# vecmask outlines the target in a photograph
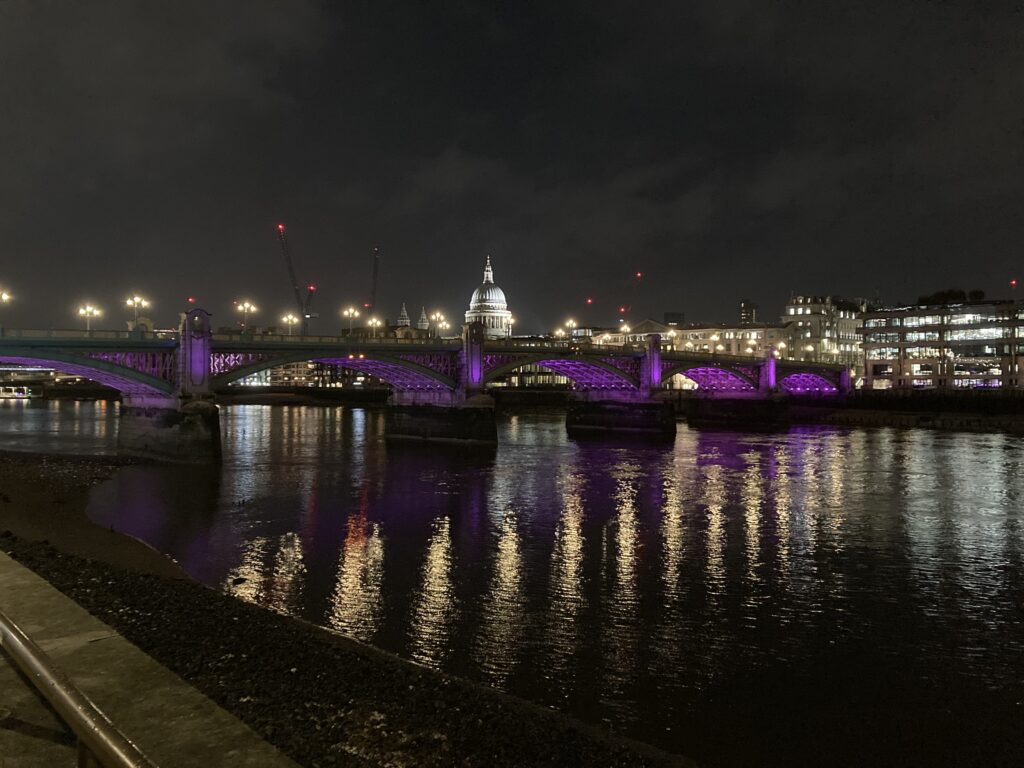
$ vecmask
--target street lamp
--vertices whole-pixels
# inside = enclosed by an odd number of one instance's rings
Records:
[[[382,321],[377,318],[369,318],[367,322],[372,330],[372,336],[375,337],[376,335],[376,329],[382,325]]]
[[[778,351],[779,357],[784,359],[785,355],[785,350],[787,346],[784,341],[780,341],[776,346]]]
[[[559,328],[554,331],[554,336],[559,339],[563,338],[566,334],[565,330],[561,328]]]
[[[349,335],[352,336],[354,318],[359,317],[360,313],[356,308],[350,306],[342,311],[342,315],[348,319],[349,323]]]
[[[78,308],[78,315],[85,319],[87,332],[91,332],[91,324],[92,318],[102,316],[102,311],[97,307],[95,307],[90,304],[86,304]]]
[[[300,319],[293,314],[289,313],[281,318],[281,321],[287,325],[288,329],[288,335],[291,336],[293,332],[293,327],[300,322]]]
[[[134,323],[133,328],[137,327],[138,324],[139,308],[148,308],[150,304],[149,301],[142,297],[136,295],[126,300],[126,304],[128,307],[133,309],[134,317]]]
[[[255,313],[258,309],[255,304],[247,300],[243,300],[236,303],[236,310],[243,313],[242,330],[246,329],[247,325],[248,315],[251,313]]]
[[[439,331],[446,331],[450,329],[450,324],[446,321],[442,321],[439,325]],[[440,336],[440,332],[439,333]]]
[[[440,336],[440,323],[444,322],[446,318],[441,312],[435,312],[430,315],[430,319],[434,325],[435,329],[435,336]]]
[[[8,303],[12,300],[13,296],[6,290],[0,289],[0,303],[4,303],[4,304]]]

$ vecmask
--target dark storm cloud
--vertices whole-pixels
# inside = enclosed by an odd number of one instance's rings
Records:
[[[289,222],[300,272],[320,281],[325,330],[341,304],[367,298],[372,245],[384,250],[379,306],[393,318],[401,301],[461,313],[488,252],[523,327],[541,330],[596,297],[591,321],[611,321],[613,305],[633,301],[636,316],[683,308],[691,318],[731,318],[737,298],[747,295],[774,311],[792,290],[904,298],[945,285],[979,286],[998,294],[1021,263],[1022,137],[1023,15],[1013,2],[722,2],[661,4],[591,3],[134,3],[0,2],[0,153],[0,228],[5,248],[0,280],[32,300],[4,312],[22,323],[65,325],[69,305],[86,296],[112,307],[126,290],[151,291],[170,322],[184,295],[197,294],[223,319],[244,292],[274,315],[288,308],[288,289],[271,230],[278,217]],[[629,276],[639,268],[649,277],[634,291]]]

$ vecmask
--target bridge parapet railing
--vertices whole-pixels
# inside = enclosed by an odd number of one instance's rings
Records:
[[[165,330],[148,332],[138,331],[62,329],[13,329],[0,327],[0,338],[15,339],[104,340],[147,341],[176,341],[179,333],[175,330]]]
[[[456,347],[461,346],[461,339],[453,338],[404,339],[380,337],[348,336],[342,335],[338,336],[308,335],[225,333],[212,333],[212,341],[217,342],[248,343],[257,344],[293,344],[297,346],[316,344],[371,346],[441,346]]]

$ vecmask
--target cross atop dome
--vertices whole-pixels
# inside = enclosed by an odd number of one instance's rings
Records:
[[[493,272],[490,260],[490,256],[488,254],[486,258],[486,263],[484,271],[483,283],[489,283],[493,284],[494,281],[493,276]]]

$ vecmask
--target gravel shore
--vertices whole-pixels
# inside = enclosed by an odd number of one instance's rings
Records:
[[[175,565],[139,542],[91,524],[83,514],[89,487],[117,470],[116,461],[0,457],[0,548],[38,574],[233,714],[303,766],[680,766],[693,764],[638,743],[614,737],[559,714],[469,682],[432,671],[322,629],[227,596],[185,579]]]

